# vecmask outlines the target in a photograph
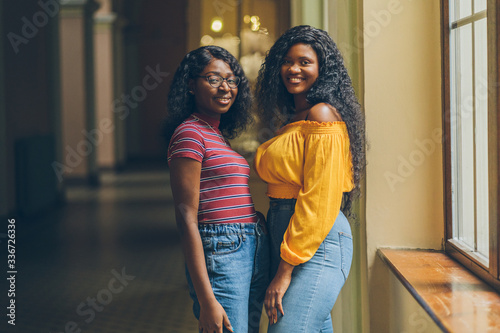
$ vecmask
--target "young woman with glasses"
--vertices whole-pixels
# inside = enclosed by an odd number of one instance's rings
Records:
[[[185,56],[175,74],[168,97],[168,114],[163,132],[169,142],[168,155],[171,187],[174,199],[176,218],[187,268],[186,272],[195,315],[199,322],[199,331],[205,333],[240,332],[258,332],[265,290],[268,284],[268,270],[269,250],[266,238],[263,216],[257,217],[248,186],[250,170],[247,161],[231,148],[227,139],[235,137],[251,120],[250,112],[251,95],[248,81],[236,59],[225,49],[214,46],[206,46],[192,51]]]

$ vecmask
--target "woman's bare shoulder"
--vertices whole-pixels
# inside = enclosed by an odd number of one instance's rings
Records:
[[[321,122],[330,122],[343,121],[338,111],[334,107],[329,104],[325,103],[318,103],[312,107],[309,111],[307,116],[307,120]]]

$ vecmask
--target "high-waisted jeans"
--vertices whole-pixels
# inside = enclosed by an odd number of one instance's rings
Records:
[[[278,323],[269,326],[268,333],[300,333],[333,332],[331,317],[330,313],[337,298],[347,278],[351,266],[353,250],[352,235],[350,225],[343,213],[339,212],[331,231],[310,260],[294,268],[290,285],[285,294],[282,302],[285,315],[281,316],[278,310]],[[280,260],[280,246],[291,217],[294,214],[296,199],[277,199],[271,198],[267,219],[267,224],[271,242],[271,277],[275,276]],[[308,221],[309,224],[315,221]]]
[[[267,232],[261,223],[244,223],[212,224],[200,225],[199,230],[203,245],[207,269],[211,285],[215,296],[226,312],[235,333],[258,333],[265,291],[269,283],[269,268],[270,264],[269,243]],[[191,297],[194,301],[193,312],[198,320],[200,315],[200,306],[187,268],[186,273]],[[225,327],[223,332],[229,332]]]

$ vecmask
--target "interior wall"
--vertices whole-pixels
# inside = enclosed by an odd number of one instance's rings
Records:
[[[301,0],[289,0],[290,4],[291,16],[290,14],[291,22],[291,27],[305,24],[313,26],[319,28],[324,28],[322,19],[323,15],[321,14],[322,6],[323,1],[328,1],[326,0],[311,0],[307,1]],[[309,1],[310,7],[310,11],[306,8]]]
[[[389,295],[390,312],[389,319],[390,327],[387,333],[442,333],[442,331],[426,312],[422,307],[387,267],[385,267],[384,275],[386,276],[389,287],[388,297]],[[372,330],[373,333],[378,331]]]
[[[18,208],[16,204],[16,177],[23,177],[16,173],[15,143],[21,139],[44,135],[54,135],[52,101],[53,93],[50,82],[51,77],[49,72],[50,68],[50,47],[53,41],[49,27],[57,17],[57,13],[51,10],[46,10],[35,0],[23,0],[2,3],[3,9],[1,22],[4,34],[2,55],[3,61],[2,74],[5,84],[3,99],[5,110],[2,115],[4,131],[2,131],[5,148],[1,162],[5,162],[2,172],[6,176],[1,185],[5,190],[7,194],[2,203],[2,212],[13,212]]]
[[[94,151],[95,145],[82,133],[86,131],[90,133],[96,128],[93,124],[87,124],[87,118],[88,108],[87,91],[85,87],[85,78],[87,71],[84,58],[85,46],[83,8],[80,8],[78,14],[73,14],[70,9],[61,15],[60,44],[61,42],[61,68],[62,90],[62,115],[64,155],[61,163],[68,167],[64,173],[65,179],[86,179],[90,172],[88,160]]]
[[[368,264],[371,332],[390,332],[391,314],[405,307],[405,302],[391,306],[388,296],[389,287],[384,265],[375,255],[378,247],[400,247],[440,249],[444,233],[441,121],[440,9],[438,1],[379,0],[363,2],[363,31],[358,31],[355,41],[364,51],[364,73],[366,125],[369,148],[367,156],[366,185],[366,208],[367,258]],[[405,297],[406,301],[410,303],[411,297]]]
[[[8,177],[7,172],[7,145],[6,120],[5,93],[5,63],[4,61],[5,47],[4,43],[0,42],[0,185],[0,218],[4,218],[9,212],[10,207],[8,207],[9,193],[7,186],[7,181]],[[0,35],[4,36],[4,29],[3,25],[4,19],[4,11],[3,9],[4,3],[0,1]]]
[[[187,38],[186,15],[187,3],[183,1],[163,1],[145,0],[140,3],[140,11],[137,17],[137,22],[133,22],[135,33],[137,37],[135,41],[137,56],[137,73],[127,84],[127,90],[124,95],[129,95],[127,105],[131,116],[127,118],[129,142],[133,140],[136,141],[129,146],[129,157],[135,159],[164,159],[166,146],[160,132],[162,121],[166,114],[166,108],[167,96],[171,81],[176,69],[186,52]]]
[[[124,145],[125,160],[127,161],[135,156],[139,156],[141,151],[140,126],[140,103],[130,100],[130,96],[133,88],[140,85],[140,64],[139,56],[141,32],[142,27],[141,22],[141,3],[134,0],[115,0],[117,11],[123,19],[123,85],[122,90],[118,90],[119,97],[117,96],[119,102],[115,104],[115,111],[120,119],[124,121],[125,142]]]

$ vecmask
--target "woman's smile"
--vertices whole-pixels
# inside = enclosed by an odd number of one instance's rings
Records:
[[[231,101],[232,100],[231,96],[224,96],[220,97],[216,97],[214,98],[216,102],[217,102],[223,105],[228,105]]]
[[[298,84],[304,81],[305,79],[306,78],[295,76],[290,76],[286,78],[287,81],[292,84]]]

